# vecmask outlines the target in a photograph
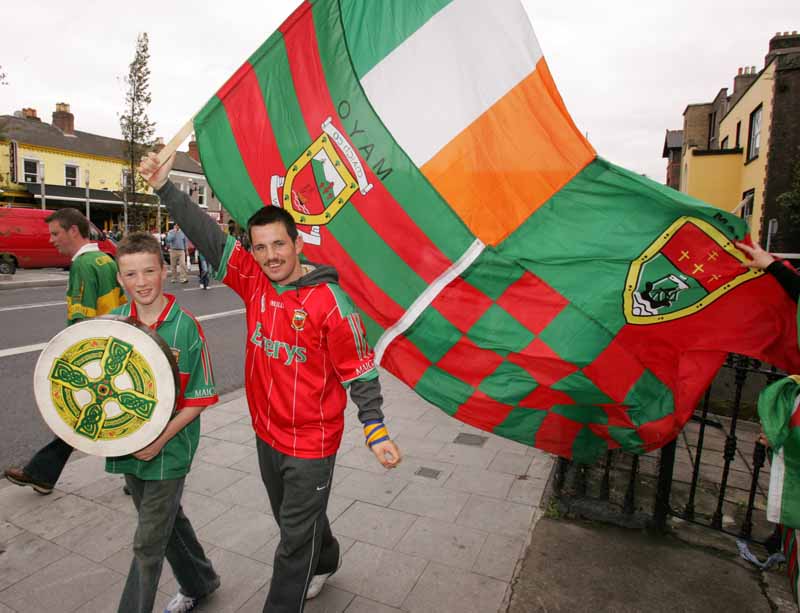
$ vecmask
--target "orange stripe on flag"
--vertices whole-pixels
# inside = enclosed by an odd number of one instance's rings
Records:
[[[495,245],[503,240],[582,169],[595,158],[595,151],[575,126],[558,92],[544,58],[538,62],[535,70],[450,142],[422,167],[422,171],[475,235],[486,244]]]

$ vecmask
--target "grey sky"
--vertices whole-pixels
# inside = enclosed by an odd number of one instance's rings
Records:
[[[762,69],[769,39],[777,31],[800,30],[800,3],[796,0],[768,0],[764,4],[741,0],[676,0],[656,3],[637,0],[609,0],[604,3],[581,0],[526,0],[541,47],[567,106],[580,130],[586,132],[601,157],[663,182],[666,167],[661,155],[665,129],[682,127],[682,113],[687,103],[710,101],[721,87],[731,87],[738,66],[753,65]],[[144,14],[131,2],[87,0],[60,3],[51,0],[25,5],[25,27],[13,27],[6,30],[0,64],[7,73],[8,86],[0,86],[0,114],[9,114],[24,107],[33,107],[49,123],[56,102],[71,103],[76,129],[119,137],[118,116],[126,90],[121,80],[133,55],[137,32],[149,32],[152,104],[148,115],[157,123],[157,134],[168,140],[292,11],[299,0],[233,0],[229,2],[174,0],[157,3],[157,10]]]

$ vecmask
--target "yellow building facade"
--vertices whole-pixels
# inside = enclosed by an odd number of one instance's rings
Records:
[[[711,101],[686,105],[683,115],[682,146],[680,158],[680,190],[720,208],[743,217],[748,223],[753,240],[775,252],[800,260],[800,232],[793,214],[781,205],[783,194],[791,192],[794,171],[800,149],[800,97],[795,94],[800,88],[800,33],[794,31],[778,33],[770,39],[768,52],[760,71],[754,66],[741,67],[734,77],[732,93],[722,87]]]

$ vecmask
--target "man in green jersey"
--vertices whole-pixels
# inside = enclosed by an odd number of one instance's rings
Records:
[[[48,224],[51,242],[60,253],[72,258],[66,296],[67,310],[67,326],[83,319],[105,314],[127,301],[117,279],[117,266],[113,259],[100,251],[97,245],[89,240],[89,220],[79,211],[71,207],[56,211],[45,219]],[[50,494],[73,450],[71,446],[56,436],[53,441],[37,452],[24,468],[12,466],[5,471],[6,478],[14,484],[31,487],[40,494]]]

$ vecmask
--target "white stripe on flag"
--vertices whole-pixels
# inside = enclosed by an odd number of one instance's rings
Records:
[[[367,96],[388,129],[417,166],[421,166],[522,80],[533,72],[542,53],[526,13],[518,0],[453,0],[360,79]]]
[[[771,464],[770,477],[767,502],[767,521],[778,524],[783,522],[782,518],[783,510],[783,498],[786,472],[785,468],[784,453],[784,449],[782,448],[773,454]],[[789,422],[800,409],[800,393],[796,399],[792,414],[789,419]]]
[[[471,265],[483,251],[486,246],[477,238],[458,260],[429,285],[427,289],[419,295],[402,317],[384,332],[375,345],[375,363],[379,366],[384,352],[390,343],[398,336],[406,331],[447,285],[455,279]]]

